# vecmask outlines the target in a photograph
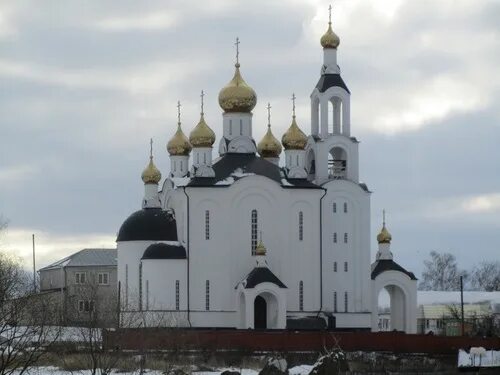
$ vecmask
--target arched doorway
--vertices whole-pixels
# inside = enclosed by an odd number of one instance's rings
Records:
[[[267,329],[267,303],[265,299],[261,296],[257,296],[255,299],[254,304],[254,328],[257,329]]]
[[[396,285],[391,284],[385,286],[381,290],[378,297],[379,313],[379,330],[388,330],[407,331],[407,297],[403,289]]]
[[[347,178],[347,153],[343,148],[339,147],[333,147],[330,151],[328,157],[329,179],[343,179]]]

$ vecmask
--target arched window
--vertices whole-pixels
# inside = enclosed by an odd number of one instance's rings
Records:
[[[177,312],[179,309],[180,311],[180,281],[178,280],[176,280],[175,285],[175,304]]]
[[[205,152],[203,155],[203,162],[205,165],[207,161],[206,158],[207,160],[206,156],[207,156]]]
[[[348,312],[348,292],[346,291],[344,295],[344,308],[345,312]]]
[[[296,155],[296,166],[299,166],[299,155]]]
[[[333,204],[333,213],[336,213],[337,211],[337,206],[335,202]]]
[[[206,293],[205,308],[208,312],[210,309],[210,281],[208,280],[206,280]]]
[[[146,280],[146,296],[145,309],[148,310],[149,310],[149,280]]]
[[[347,213],[348,211],[348,207],[346,202],[345,201],[343,207],[344,205],[344,213]]]
[[[257,245],[258,237],[258,216],[257,211],[258,210],[254,209],[251,212],[251,251],[252,255],[255,255],[255,250]]]
[[[239,125],[240,135],[243,135],[243,122],[241,118],[240,121]]]
[[[199,163],[199,154],[197,151],[196,156],[196,161],[198,165]]]
[[[348,272],[348,262],[344,262],[344,272]]]
[[[302,311],[304,310],[303,301],[303,281],[300,281],[299,286],[299,310]]]
[[[348,243],[348,233],[344,233],[344,243]]]
[[[335,261],[333,265],[333,271],[336,272],[337,272],[337,262]]]
[[[139,311],[142,311],[142,273],[142,261],[139,265],[139,286],[138,284],[139,296],[138,307]]]
[[[232,120],[229,120],[229,134],[231,137],[232,133]]]
[[[303,213],[301,210],[299,213],[299,241],[303,241]]]
[[[125,304],[127,307],[128,309],[128,289],[129,291],[128,283],[129,275],[128,264],[126,264],[125,267]]]
[[[183,161],[180,161],[180,170],[182,173],[183,169]]]
[[[337,312],[337,293],[335,290],[333,293],[333,311],[336,312]]]
[[[337,243],[337,233],[335,233],[337,232],[333,233],[333,242],[336,243]]]
[[[205,213],[205,239],[208,240],[210,239],[210,214],[209,210],[206,210]]]

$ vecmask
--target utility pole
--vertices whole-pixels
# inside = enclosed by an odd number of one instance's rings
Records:
[[[36,286],[36,272],[35,253],[35,234],[32,234],[32,242],[33,260],[33,291],[35,294],[37,289]]]
[[[460,286],[461,304],[461,334],[463,337],[465,333],[464,318],[464,309],[463,290],[463,276],[460,276]]]

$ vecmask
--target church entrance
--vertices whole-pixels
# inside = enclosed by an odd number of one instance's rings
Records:
[[[267,327],[267,303],[265,299],[261,296],[257,296],[255,299],[254,304],[254,328],[257,329],[266,329]]]

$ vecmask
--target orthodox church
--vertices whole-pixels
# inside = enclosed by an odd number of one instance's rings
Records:
[[[216,136],[204,118],[202,93],[201,118],[187,137],[182,129],[179,109],[177,129],[167,145],[171,170],[159,189],[161,174],[155,165],[152,157],[142,175],[145,191],[141,209],[128,217],[120,228],[117,239],[119,292],[122,324],[139,315],[143,326],[220,327],[243,329],[323,329],[378,330],[378,295],[384,287],[391,297],[391,328],[412,333],[416,332],[416,277],[395,262],[390,247],[391,237],[384,223],[377,239],[380,247],[372,264],[370,257],[370,190],[359,179],[359,141],[351,135],[350,112],[350,93],[336,60],[340,39],[332,30],[331,15],[328,29],[321,39],[323,58],[319,80],[310,94],[310,134],[306,135],[296,121],[294,100],[291,124],[279,141],[272,132],[268,105],[267,132],[258,143],[252,138],[252,112],[257,104],[257,95],[242,77],[237,53],[234,76],[220,92],[218,98],[222,113],[223,136],[218,142],[218,158],[212,159]]]

